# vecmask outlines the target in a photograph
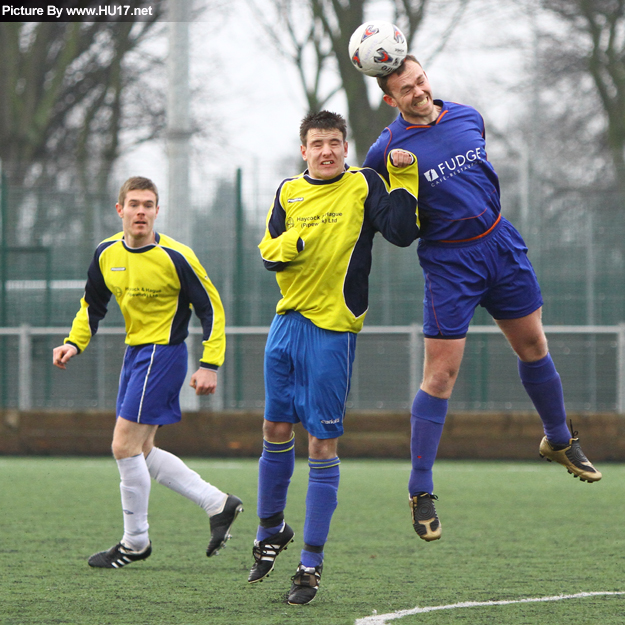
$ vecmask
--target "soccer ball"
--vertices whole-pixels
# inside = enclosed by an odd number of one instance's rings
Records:
[[[351,36],[348,47],[351,61],[360,72],[373,77],[380,77],[389,74],[399,66],[406,56],[407,52],[407,46],[406,39],[398,27],[388,22],[376,21],[371,21],[360,25]]]

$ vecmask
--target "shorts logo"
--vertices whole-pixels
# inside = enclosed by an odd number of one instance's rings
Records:
[[[335,424],[340,422],[340,419],[338,418],[331,420],[321,420],[320,423],[325,424]]]
[[[433,169],[432,169],[424,173],[425,176],[428,181],[432,182],[440,177],[439,176],[435,170]]]

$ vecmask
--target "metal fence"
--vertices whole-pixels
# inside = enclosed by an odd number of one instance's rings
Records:
[[[112,409],[115,405],[118,377],[125,346],[123,342],[124,328],[102,327],[85,353],[71,361],[67,371],[60,371],[51,365],[51,351],[67,333],[64,328],[23,326],[0,328],[0,341],[4,355],[0,381],[4,408],[30,409]],[[625,323],[613,326],[545,326],[551,351],[563,381],[567,408],[571,411],[617,412],[625,415]],[[419,324],[401,326],[365,326],[358,339],[348,410],[409,410],[422,373],[423,339]],[[515,356],[496,326],[476,326],[470,328],[463,364],[450,405],[450,410],[531,410],[532,406],[519,381]],[[268,327],[227,327],[228,345],[217,394],[208,398],[186,395],[186,409],[230,410],[235,409],[259,410],[264,407],[263,354]],[[201,344],[199,327],[192,327],[188,342],[191,360],[199,359]]]
[[[113,194],[103,197],[71,192],[13,187],[2,183],[0,195],[0,407],[65,408],[113,408],[124,345],[120,332],[124,322],[117,305],[112,305],[91,347],[63,373],[50,365],[52,348],[62,339],[84,289],[86,271],[97,242],[119,229]],[[504,184],[505,215],[519,227],[530,248],[529,255],[539,277],[544,299],[543,320],[549,330],[550,348],[563,381],[567,408],[576,411],[625,411],[623,384],[623,333],[621,323],[625,318],[625,224],[622,197],[615,193],[570,193],[550,199],[543,197],[524,209],[514,166]],[[264,230],[265,216],[282,175],[260,169],[254,172],[203,180],[201,190],[194,194],[189,216],[192,227],[192,246],[221,295],[229,326],[227,351],[217,397],[199,398],[183,392],[185,409],[261,409],[264,403],[263,356],[266,333],[280,295],[274,275],[264,269],[257,247]],[[423,279],[415,248],[397,249],[378,236],[375,240],[369,287],[369,308],[365,329],[359,337],[349,405],[352,409],[408,410],[421,375]],[[518,379],[516,359],[486,311],[479,306],[474,316],[463,363],[450,406],[454,410],[528,410],[532,407]],[[194,359],[199,358],[200,343],[196,328],[188,341]]]

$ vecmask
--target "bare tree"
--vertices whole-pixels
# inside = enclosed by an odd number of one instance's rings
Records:
[[[32,23],[0,22],[0,158],[11,183],[21,185],[53,180],[62,175],[70,176],[73,182],[98,190],[104,190],[113,163],[118,154],[120,132],[124,126],[122,107],[124,98],[132,103],[131,109],[137,110],[136,85],[141,72],[149,62],[142,56],[141,67],[125,63],[129,55],[146,37],[161,14],[163,0],[152,4],[155,10],[149,21],[109,21],[85,23],[51,22]],[[162,114],[161,110],[151,110],[150,121],[159,120]],[[158,124],[149,124],[151,134]]]
[[[70,189],[83,195],[85,199],[73,208],[73,203],[57,202],[53,209],[49,199],[40,194],[14,195],[3,226],[5,240],[30,245],[38,244],[55,233],[93,236],[97,229],[97,203],[85,198],[105,194],[111,172],[120,150],[120,137],[124,130],[131,129],[134,143],[154,137],[164,126],[165,103],[159,89],[146,79],[162,60],[143,53],[132,55],[152,32],[164,8],[165,0],[150,3],[154,11],[148,21],[51,22],[0,22],[0,156],[4,177],[14,189]]]
[[[320,110],[338,92],[343,90],[347,99],[349,123],[356,144],[357,158],[362,162],[370,145],[375,141],[381,129],[393,119],[395,113],[378,99],[372,103],[368,93],[368,78],[354,70],[347,51],[349,39],[356,28],[365,21],[365,12],[371,0],[270,0],[273,15],[267,16],[265,2],[262,10],[257,0],[248,0],[258,19],[278,51],[296,67],[306,98],[309,111]],[[429,8],[433,3],[429,0],[389,0],[393,20],[405,34],[409,45],[413,42]],[[438,45],[441,50],[468,5],[469,0],[446,0],[438,5],[444,4],[449,16],[449,24]]]
[[[615,183],[625,196],[625,0],[542,0],[543,7],[558,18],[558,28],[552,29],[544,36],[543,64],[550,77],[550,88],[568,95],[570,99],[567,109],[561,117],[564,121],[577,111],[585,126],[584,133],[599,131],[600,142],[610,155]],[[597,129],[597,119],[602,119],[606,122]]]

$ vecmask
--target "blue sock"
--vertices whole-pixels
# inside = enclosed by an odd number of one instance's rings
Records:
[[[433,490],[433,481],[432,470],[442,432],[448,405],[448,400],[435,397],[420,389],[415,396],[411,412],[411,454],[412,468],[409,483],[409,491],[411,498],[418,493],[425,492],[432,494]]]
[[[571,435],[566,424],[566,417],[561,380],[549,353],[543,358],[534,362],[528,362],[518,361],[518,367],[520,378],[542,421],[545,434],[550,442],[559,445],[566,445],[570,441]]]
[[[340,478],[339,457],[326,460],[318,460],[309,458],[309,481],[306,499],[306,512],[303,536],[305,545],[301,552],[301,561],[304,566],[311,567],[319,566],[323,561],[323,548],[326,542],[332,517],[338,502],[337,496]]]
[[[262,522],[257,531],[257,540],[263,540],[279,531],[283,525],[283,512],[286,506],[287,493],[294,467],[295,453],[293,435],[289,441],[282,443],[273,443],[266,440],[263,441],[263,450],[259,463],[258,494],[257,513]]]

